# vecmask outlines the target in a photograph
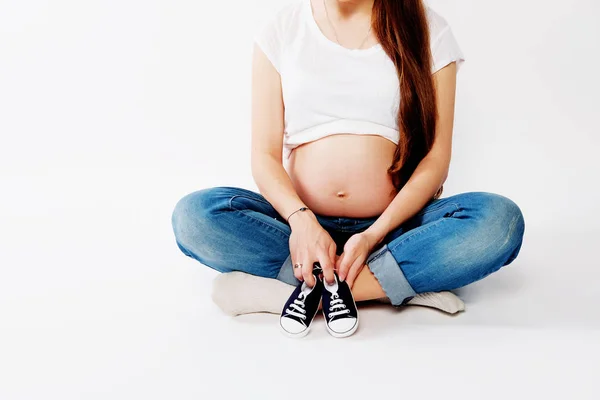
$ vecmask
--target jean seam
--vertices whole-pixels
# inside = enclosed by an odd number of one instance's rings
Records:
[[[372,259],[368,261],[371,263],[373,262],[382,256],[386,252],[384,251],[381,251]],[[376,250],[379,251],[379,250],[380,249]],[[389,251],[389,248],[388,249]]]
[[[448,219],[449,218],[443,217],[433,222],[424,229],[419,230],[418,228],[415,228],[416,232],[413,233],[404,238],[393,246],[394,247],[388,249],[391,251],[393,251],[402,244],[403,244],[408,240],[417,235],[419,235],[428,231],[442,222]],[[458,210],[458,206],[454,203],[450,203],[453,204]]]
[[[272,206],[269,202],[259,198],[256,198],[241,194],[238,194],[231,196],[229,200],[229,206],[232,207],[232,201],[237,197],[241,197],[245,198],[249,200],[256,201],[260,202],[266,205]]]
[[[254,217],[248,213],[243,210],[239,210],[232,206],[232,200],[236,197],[241,197],[237,195],[234,196],[229,199],[229,205],[230,211],[234,211],[240,213],[240,215],[243,215],[260,224],[268,228],[272,228],[275,231],[282,234],[284,239],[289,240],[289,234],[286,232],[275,226],[269,224],[264,221],[261,220]]]
[[[510,264],[517,258],[518,254],[514,254],[514,250],[510,257],[505,263],[503,266],[509,265]],[[522,214],[520,214],[515,223],[516,224],[519,220],[519,218],[524,220],[524,218]],[[523,238],[521,238],[521,243],[518,247],[519,249],[519,251],[522,246]]]
[[[371,269],[371,271],[384,291],[387,297],[391,300],[393,305],[399,306],[408,297],[414,296],[416,292],[406,277],[398,262],[387,246],[383,246],[377,251],[381,252],[367,264]],[[389,255],[390,262],[393,262],[393,266],[386,264],[385,260],[379,263],[374,262],[385,255]]]
[[[453,202],[448,202],[435,207],[436,208],[430,208],[424,207],[425,210],[423,210],[417,213],[416,215],[425,215],[443,208],[444,207],[448,205],[454,205],[456,209],[455,211],[458,211],[460,207],[459,206],[457,203]]]

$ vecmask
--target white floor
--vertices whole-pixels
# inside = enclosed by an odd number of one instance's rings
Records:
[[[589,233],[545,232],[528,227],[520,256],[513,264],[480,282],[459,291],[468,309],[454,318],[427,308],[411,307],[398,312],[382,304],[362,307],[360,328],[353,337],[341,340],[329,336],[319,316],[311,333],[301,341],[285,338],[277,329],[276,315],[258,314],[231,318],[222,314],[210,300],[211,280],[217,273],[178,253],[170,228],[171,200],[142,201],[159,192],[142,183],[126,191],[127,180],[113,179],[112,191],[92,197],[92,192],[71,190],[68,204],[49,197],[39,208],[28,207],[43,200],[43,187],[38,198],[31,196],[3,218],[2,243],[12,244],[3,248],[0,300],[0,399],[154,399],[305,398],[307,389],[312,396],[343,394],[350,399],[379,396],[434,398],[547,398],[597,399],[600,394],[597,382],[600,354],[599,271],[595,253],[599,237]],[[110,196],[121,188],[124,194],[118,201]],[[59,179],[52,182],[62,188]]]

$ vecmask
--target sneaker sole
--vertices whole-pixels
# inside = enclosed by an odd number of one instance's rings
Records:
[[[310,327],[303,331],[295,334],[287,331],[279,324],[280,328],[280,331],[288,337],[293,338],[301,338],[305,336],[309,333],[310,329]]]
[[[359,315],[357,311],[356,322],[356,323],[352,329],[346,332],[338,333],[330,329],[329,326],[326,320],[326,326],[328,331],[333,337],[340,338],[344,338],[350,336],[355,333],[358,327],[359,323]],[[354,296],[352,296],[352,299],[354,304],[354,308],[358,310]]]

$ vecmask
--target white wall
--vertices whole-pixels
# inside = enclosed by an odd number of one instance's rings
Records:
[[[0,173],[4,194],[0,214],[45,213],[51,209],[90,206],[108,202],[116,207],[127,199],[116,197],[114,191],[136,197],[142,188],[171,201],[185,192],[211,185],[236,185],[254,188],[249,169],[249,87],[252,34],[267,14],[281,5],[281,1],[59,1],[34,0],[19,2],[0,2],[0,128],[4,143],[0,151]],[[487,190],[505,194],[521,204],[530,227],[539,226],[550,230],[557,218],[577,223],[578,229],[598,229],[597,219],[592,218],[599,195],[594,183],[598,168],[595,153],[598,149],[594,111],[599,108],[597,96],[600,80],[595,72],[600,32],[595,20],[600,8],[593,0],[561,1],[509,1],[497,2],[431,0],[429,4],[448,19],[468,59],[459,76],[453,162],[445,195],[472,190]],[[103,177],[113,172],[136,183],[130,187]],[[44,205],[28,194],[44,191]],[[77,192],[69,192],[77,178]]]
[[[459,81],[453,167],[449,180],[453,191],[466,191],[474,188],[500,192],[513,198],[521,205],[530,228],[539,227],[554,231],[557,223],[579,230],[598,230],[600,219],[595,215],[595,207],[600,199],[598,185],[600,170],[597,155],[600,145],[599,130],[595,113],[599,108],[600,79],[595,71],[599,59],[600,29],[596,20],[600,10],[599,3],[591,0],[561,1],[509,1],[500,2],[480,1],[431,1],[432,6],[448,17],[468,59]]]

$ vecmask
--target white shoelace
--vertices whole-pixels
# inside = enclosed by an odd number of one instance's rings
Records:
[[[300,292],[297,299],[294,299],[294,302],[290,304],[290,306],[291,307],[286,309],[286,313],[290,315],[292,315],[303,320],[307,319],[306,318],[305,302],[304,301],[306,297],[305,293],[304,292]],[[294,310],[291,310],[290,308],[293,308]],[[295,310],[297,310],[299,312],[293,311]]]
[[[333,293],[332,292],[329,310],[333,312],[328,313],[328,318],[331,318],[330,319],[335,316],[350,313],[350,311],[346,306],[344,303],[343,299],[339,298],[339,296],[337,292]],[[339,309],[338,311],[334,311],[334,310]]]

